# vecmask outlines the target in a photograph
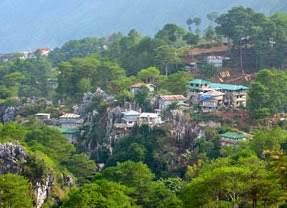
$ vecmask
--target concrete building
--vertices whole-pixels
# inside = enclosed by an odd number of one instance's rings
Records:
[[[216,90],[218,92],[224,93],[223,94],[223,106],[228,106],[236,108],[241,106],[244,107],[246,106],[246,99],[247,95],[248,87],[241,85],[237,85],[218,83],[214,83],[204,80],[198,79],[197,79],[187,82],[189,91],[187,92],[190,102],[191,105],[195,105],[200,104],[201,100],[201,96],[207,93],[208,95],[208,92]],[[217,96],[212,96],[215,97]]]

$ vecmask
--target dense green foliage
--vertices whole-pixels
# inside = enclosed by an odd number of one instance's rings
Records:
[[[113,155],[109,157],[106,163],[106,166],[114,166],[118,162],[123,162],[129,160],[136,162],[141,161],[148,165],[151,170],[159,176],[163,175],[168,174],[167,167],[171,159],[167,151],[174,151],[172,145],[167,145],[171,142],[165,130],[160,128],[156,128],[150,129],[150,126],[144,125],[140,127],[134,126],[130,135],[121,139],[116,145]]]
[[[277,179],[271,177],[271,173],[267,169],[267,163],[259,160],[256,156],[246,157],[247,158],[242,157],[235,161],[228,159],[220,159],[205,166],[200,172],[199,176],[193,179],[184,189],[183,198],[185,206],[183,207],[198,207],[202,206],[205,207],[230,206],[237,204],[240,206],[254,207],[271,206],[280,202],[281,202],[280,198],[283,194],[283,192]]]
[[[101,180],[85,185],[78,190],[72,191],[69,195],[69,199],[65,201],[61,207],[66,208],[76,208],[81,207],[83,208],[98,207],[115,208],[113,207],[125,208],[136,207],[132,205],[134,200],[127,195],[130,191],[128,188],[115,182],[104,180]]]
[[[239,55],[240,59],[240,68],[249,67],[256,67],[257,69],[274,67],[283,68],[287,61],[284,55],[286,52],[286,47],[285,47],[287,39],[286,32],[286,15],[280,14],[276,14],[270,17],[268,17],[261,13],[257,13],[250,8],[234,7],[225,14],[220,15],[216,20],[218,25],[216,29],[218,33],[224,35],[232,41],[234,50],[238,51],[237,56]]]
[[[287,89],[286,87],[287,75],[285,71],[263,69],[256,74],[256,78],[252,84],[248,94],[249,95],[248,104],[249,109],[252,116],[257,119],[264,118],[270,116],[272,116],[277,113],[285,112],[286,110]]]
[[[31,207],[32,199],[31,188],[48,176],[53,176],[53,184],[54,188],[52,193],[60,197],[64,197],[61,190],[65,185],[64,176],[73,175],[79,184],[85,183],[91,180],[97,169],[95,162],[91,160],[86,156],[82,154],[75,154],[75,147],[69,143],[68,139],[56,129],[45,126],[31,125],[33,126],[27,125],[25,126],[12,122],[1,127],[0,139],[1,143],[8,142],[19,143],[24,146],[28,154],[28,158],[20,164],[23,169],[23,175],[30,181],[30,185],[27,184],[27,190],[25,193],[23,184],[27,180],[23,181],[19,176],[12,176],[15,177],[19,177],[19,179],[10,179],[7,175],[7,179],[3,178],[3,180],[12,181],[18,181],[22,184],[15,184],[15,187],[11,187],[11,193],[18,197],[14,192],[20,192],[17,194],[24,194],[29,193],[29,197],[25,197],[26,201],[23,198],[23,207]],[[3,199],[3,203],[12,203],[7,198],[9,193],[7,188],[7,195],[0,198]],[[20,199],[11,204],[11,207],[19,207]],[[6,184],[1,182],[0,186]],[[30,205],[25,206],[26,203],[30,203]],[[14,198],[9,195],[12,200]],[[18,204],[14,206],[13,203]],[[0,196],[2,193],[0,190]]]
[[[153,181],[154,175],[147,166],[141,162],[136,162],[129,161],[122,163],[117,163],[117,165],[106,169],[98,176],[95,178],[104,178],[113,181],[117,182],[131,188],[130,196],[136,199],[136,204],[145,207],[181,207],[181,201],[177,197],[174,192],[169,189],[162,183],[157,181]]]
[[[32,198],[31,193],[32,195],[29,185],[29,181],[26,179],[24,177],[12,174],[3,174],[1,175],[0,176],[0,206],[3,207],[16,208],[20,207],[27,208],[31,208],[32,206]]]
[[[57,74],[55,70],[47,59],[42,58],[40,59],[34,59],[18,60],[14,62],[0,62],[0,72],[1,76],[0,81],[0,99],[5,99],[11,97],[18,96],[22,97],[43,96],[50,98],[52,95],[53,87],[51,81],[55,80]]]

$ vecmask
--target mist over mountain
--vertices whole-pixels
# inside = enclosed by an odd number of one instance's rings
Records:
[[[82,1],[76,0],[31,0],[27,1],[17,0],[2,0],[0,3],[0,52],[9,52],[30,50],[34,50],[40,47],[59,47],[65,42],[72,39],[78,39],[89,36],[105,36],[117,32],[126,33],[134,28],[143,35],[153,35],[163,27],[166,23],[174,23],[187,28],[186,21],[188,18],[199,17],[202,19],[202,28],[206,27],[208,23],[206,16],[208,13],[216,11],[220,14],[227,11],[232,7],[241,5],[245,7],[249,7],[258,12],[264,12],[267,16],[278,11],[286,11],[287,7],[287,0],[199,0],[201,1],[193,0],[86,0]]]

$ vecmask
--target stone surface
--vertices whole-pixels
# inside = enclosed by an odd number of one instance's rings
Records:
[[[25,162],[25,161],[28,156],[28,155],[25,151],[24,147],[20,145],[11,143],[3,143],[5,144],[0,144],[0,174],[12,173],[20,175],[23,173],[23,169]]]
[[[36,201],[36,208],[41,208],[43,204],[49,195],[51,190],[51,188],[53,184],[53,180],[54,180],[53,176],[49,174],[50,175],[45,176],[40,182],[36,182],[36,186],[34,188],[34,194]]]
[[[4,113],[3,118],[3,122],[4,124],[10,121],[13,121],[16,115],[16,107],[7,107]]]

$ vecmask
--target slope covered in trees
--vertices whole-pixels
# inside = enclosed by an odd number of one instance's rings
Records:
[[[49,196],[44,201],[44,207],[221,207],[285,207],[287,201],[286,190],[286,122],[284,118],[286,111],[286,51],[285,47],[287,39],[286,14],[276,14],[268,16],[243,7],[234,7],[225,13],[217,15],[210,15],[210,25],[204,35],[197,34],[195,27],[198,19],[191,18],[189,29],[173,24],[166,24],[152,37],[145,37],[133,29],[126,35],[115,33],[109,38],[101,38],[93,37],[69,42],[51,52],[47,58],[38,54],[35,58],[23,60],[16,55],[13,59],[0,63],[0,111],[1,115],[0,136],[1,145],[13,145],[25,150],[21,160],[0,160],[1,180],[6,182],[0,184],[0,206],[20,207],[17,203],[19,198],[25,197],[22,206],[27,208],[38,201],[33,193],[39,185],[47,185]],[[199,66],[199,74],[186,70],[182,58],[188,56],[192,47],[210,47],[224,44],[223,36],[227,37],[231,48],[225,53],[233,59],[229,66],[233,69],[257,71],[255,81],[243,83],[249,85],[246,109],[224,108],[222,114],[227,113],[233,115],[230,121],[212,114],[198,113],[198,106],[183,106],[173,103],[160,113],[165,122],[160,126],[136,125],[128,131],[118,132],[125,134],[118,137],[112,137],[110,126],[117,120],[121,120],[120,113],[131,106],[150,113],[157,108],[153,102],[158,95],[187,95],[187,81],[197,78],[209,78],[222,68],[217,69],[206,63]],[[34,119],[34,114],[40,112],[50,113],[53,120],[64,113],[76,111],[83,107],[82,103],[83,94],[94,95],[95,90],[100,95],[92,97],[82,111],[85,125],[80,128],[80,136],[73,145],[59,130],[47,126],[44,121]],[[222,134],[231,131],[241,134],[244,129],[247,141],[239,141],[236,145],[221,145]],[[147,87],[143,87],[136,93],[129,92],[132,84],[139,83],[157,85],[156,91],[150,92]],[[283,114],[282,119],[276,123],[270,122],[276,114]],[[250,113],[250,118],[242,118],[241,112]],[[240,116],[245,126],[240,126],[238,121]],[[198,56],[201,62],[205,60],[203,56]]]

